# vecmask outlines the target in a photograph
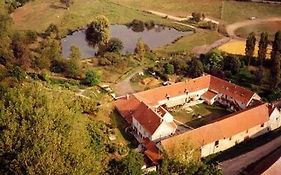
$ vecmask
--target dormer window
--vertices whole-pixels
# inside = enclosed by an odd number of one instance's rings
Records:
[[[166,98],[169,100],[170,99],[170,95],[166,94]]]

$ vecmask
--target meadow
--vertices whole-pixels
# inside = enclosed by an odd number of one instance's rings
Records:
[[[258,38],[262,32],[268,32],[269,36],[269,37],[272,41],[274,38],[275,33],[279,30],[281,30],[281,20],[279,21],[274,21],[262,23],[254,25],[250,25],[243,27],[240,28],[235,31],[235,34],[240,37],[245,38],[250,34],[248,33],[254,32]]]
[[[145,10],[154,10],[174,15],[183,17],[189,15],[193,12],[199,12],[203,13],[207,16],[215,19],[220,20],[225,23],[228,24],[236,22],[243,20],[247,20],[249,17],[254,16],[258,18],[261,18],[275,16],[281,16],[281,5],[261,4],[262,3],[244,2],[231,1],[219,0],[198,0],[194,1],[186,0],[176,0],[178,1],[170,0],[133,0],[135,1],[129,0],[112,0],[113,1],[125,5],[138,8]]]

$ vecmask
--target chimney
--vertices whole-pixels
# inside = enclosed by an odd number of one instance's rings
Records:
[[[129,97],[129,94],[126,94],[126,98],[128,101]]]

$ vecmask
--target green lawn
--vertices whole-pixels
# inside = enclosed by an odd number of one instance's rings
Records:
[[[156,50],[159,53],[175,52],[178,51],[180,52],[185,51],[191,51],[194,47],[199,46],[211,44],[217,40],[221,39],[222,37],[223,36],[218,33],[213,31],[203,30],[197,30],[197,32],[193,34],[185,36],[173,44],[162,47]]]
[[[225,109],[217,105],[215,105],[211,106],[203,103],[203,104],[196,105],[191,107],[192,111],[189,111],[185,109],[182,108],[184,107],[177,107],[172,110],[171,111],[172,116],[173,115],[175,119],[190,126],[195,128],[209,123],[219,118],[228,114],[230,113]],[[197,118],[197,116],[202,116],[202,118]]]
[[[71,6],[69,10],[64,9],[60,3],[56,0],[36,0],[38,1],[33,1],[18,9],[11,15],[14,21],[14,28],[18,30],[34,30],[39,32],[44,30],[52,23],[58,25],[65,33],[68,29],[72,30],[90,23],[98,15],[103,15],[109,18],[111,24],[118,23],[122,24],[130,22],[134,19],[138,19],[146,21],[149,20],[153,20],[160,24],[164,24],[170,26],[179,27],[179,26],[168,20],[131,8],[119,5],[108,0],[75,0],[73,5]]]
[[[281,30],[281,21],[276,21],[272,22],[268,22],[255,25],[250,25],[240,28],[235,31],[236,35],[241,36],[239,37],[247,38],[247,37],[251,32],[255,32],[257,37],[259,37],[262,32],[268,32],[269,36],[270,39],[273,40],[276,32],[279,30]]]
[[[113,126],[115,129],[116,136],[118,141],[121,143],[126,144],[130,147],[133,148],[137,147],[138,143],[134,136],[130,134],[125,132],[125,128],[129,126],[128,125],[127,123],[120,115],[115,109],[111,114],[110,116],[111,118],[111,122]]]
[[[112,1],[129,6],[146,10],[153,10],[167,13],[173,15],[180,16],[184,17],[191,14],[193,12],[202,12],[206,14],[208,16],[212,16],[216,18],[220,18],[220,14],[221,0],[198,0],[194,1],[188,0],[152,0],[120,0],[112,0]]]
[[[243,20],[247,20],[248,18],[253,16],[259,18],[263,18],[275,16],[281,16],[281,5],[276,5],[259,3],[245,2],[229,1],[225,1],[224,3],[222,19],[228,24],[236,22]]]
[[[167,13],[172,15],[181,16],[183,17],[189,15],[193,12],[200,12],[204,13],[208,17],[210,17],[221,20],[228,24],[243,20],[247,20],[249,17],[254,16],[261,18],[275,16],[281,16],[281,6],[279,5],[264,4],[260,3],[246,2],[241,2],[226,0],[225,1],[219,0],[198,0],[194,1],[188,0],[152,0],[154,1],[148,0],[112,0],[112,1],[129,6],[136,8],[148,10],[153,10]]]

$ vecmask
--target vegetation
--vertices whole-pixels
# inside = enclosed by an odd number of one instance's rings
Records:
[[[86,37],[89,42],[94,45],[99,44],[97,45],[103,46],[107,45],[108,42],[110,37],[109,27],[109,23],[108,19],[104,16],[98,16],[90,25],[87,29],[86,32]]]
[[[86,72],[86,76],[84,82],[87,86],[88,85],[93,86],[98,84],[100,81],[100,75],[94,70],[89,70]]]
[[[69,59],[66,63],[66,75],[73,78],[78,78],[76,77],[80,76],[81,72],[81,61],[79,48],[78,48],[74,46],[72,46],[71,49],[71,54]]]
[[[252,32],[252,34],[251,32],[247,38],[246,42],[245,55],[247,56],[248,60],[248,65],[252,64],[251,63],[251,59],[253,58],[255,49],[256,41],[255,33]]]
[[[105,149],[105,137],[102,137],[103,130],[99,128],[96,122],[81,114],[81,109],[78,103],[64,93],[56,93],[46,90],[41,86],[37,84],[26,84],[25,86],[9,89],[5,92],[1,91],[0,110],[1,115],[0,120],[1,131],[0,132],[1,137],[0,146],[0,170],[1,174],[61,174],[65,173],[70,174],[87,174],[91,173],[98,174],[102,173],[103,169],[103,162],[107,156]],[[56,98],[59,94],[60,98]]]
[[[262,32],[264,33],[261,33],[261,35],[259,43],[258,57],[259,61],[259,65],[263,65],[264,61],[265,62],[267,51],[268,43],[269,45],[268,34],[266,32]]]

